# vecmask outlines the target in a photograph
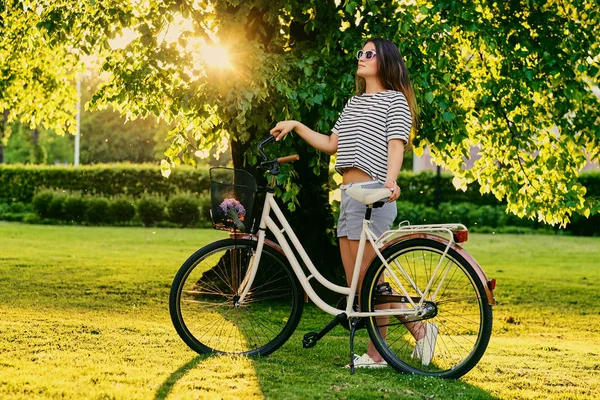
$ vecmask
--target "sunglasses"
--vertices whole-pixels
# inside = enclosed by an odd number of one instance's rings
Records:
[[[376,52],[371,50],[363,51],[364,50],[359,50],[357,53],[357,57],[356,55],[357,60],[360,60],[364,54],[366,60],[370,60],[374,58],[376,54]]]

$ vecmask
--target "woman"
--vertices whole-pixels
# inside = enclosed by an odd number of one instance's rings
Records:
[[[358,66],[356,74],[357,94],[348,101],[330,136],[316,132],[297,121],[290,120],[278,122],[270,133],[279,140],[293,130],[316,149],[331,155],[338,153],[335,169],[343,176],[341,207],[337,230],[342,260],[349,286],[352,278],[365,209],[364,205],[348,196],[345,191],[348,185],[360,183],[369,187],[387,187],[391,193],[388,202],[382,207],[372,209],[371,229],[377,236],[390,229],[397,213],[396,202],[401,192],[396,182],[402,163],[404,150],[409,142],[411,127],[415,125],[417,113],[415,97],[403,59],[398,48],[393,42],[383,39],[369,39],[357,54]],[[429,323],[407,323],[406,325],[418,342],[412,357],[420,359],[425,366],[430,363],[437,334],[437,325]],[[368,352],[354,361],[355,367],[380,367],[387,365],[370,342]],[[375,254],[369,242],[367,242],[361,268],[358,287],[360,288],[366,268]]]

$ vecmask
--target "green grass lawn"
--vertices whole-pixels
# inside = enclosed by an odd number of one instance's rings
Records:
[[[0,398],[170,399],[175,398],[351,398],[428,399],[465,398],[600,398],[600,239],[550,236],[472,235],[466,246],[490,276],[498,279],[493,335],[487,351],[477,367],[459,381],[446,381],[398,374],[390,370],[359,370],[352,377],[342,366],[348,362],[348,332],[338,327],[311,349],[302,349],[301,338],[306,332],[320,329],[330,318],[312,306],[307,306],[297,332],[280,350],[263,359],[200,356],[188,349],[173,329],[168,312],[168,293],[173,276],[183,261],[196,249],[226,234],[210,230],[34,226],[0,222]],[[356,351],[362,351],[367,344],[366,331],[360,331]]]

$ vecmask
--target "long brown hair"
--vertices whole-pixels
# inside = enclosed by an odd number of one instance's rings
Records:
[[[378,80],[385,89],[399,91],[403,93],[407,101],[411,113],[413,132],[416,132],[418,121],[418,110],[415,95],[410,81],[408,72],[399,48],[390,40],[379,38],[373,38],[366,41],[363,46],[370,42],[374,44],[376,49],[376,57],[378,69]],[[356,77],[356,95],[364,94],[366,89],[366,80],[357,74]]]

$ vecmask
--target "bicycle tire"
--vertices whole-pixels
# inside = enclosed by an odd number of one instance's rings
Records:
[[[234,306],[236,290],[244,277],[252,255],[256,250],[257,240],[241,239],[225,239],[210,244],[196,251],[181,267],[175,277],[171,288],[169,307],[172,321],[179,335],[190,348],[201,354],[211,353],[262,356],[270,354],[286,342],[297,327],[303,308],[303,292],[299,282],[286,258],[277,251],[265,244],[256,276],[243,304],[238,307]]]
[[[450,248],[442,263],[426,300],[432,301],[435,305],[437,312],[426,316],[424,320],[415,322],[411,325],[401,318],[393,317],[384,318],[370,317],[365,320],[372,342],[383,358],[393,367],[400,372],[454,379],[462,376],[471,370],[483,356],[489,342],[492,326],[492,312],[482,283],[472,266],[455,249]],[[406,278],[402,277],[395,262],[400,264],[420,290],[424,290],[437,264],[444,252],[446,245],[437,241],[425,238],[415,238],[398,242],[383,250],[382,255],[390,266],[411,297],[420,297]],[[361,310],[366,311],[374,311],[377,303],[388,302],[390,297],[383,297],[381,282],[388,282],[393,295],[391,300],[400,299],[398,286],[390,276],[386,276],[384,263],[377,256],[366,271],[361,292]],[[414,349],[418,344],[408,328],[412,327],[414,331],[425,328],[425,323],[434,324],[437,328],[437,340],[428,348],[433,349],[433,358],[429,361],[422,361],[422,345],[426,347],[425,338],[419,347],[421,352]],[[441,279],[446,268],[448,272],[439,292],[433,301],[431,296]],[[412,307],[404,303],[397,307]],[[389,307],[390,303],[386,303],[383,307]]]

